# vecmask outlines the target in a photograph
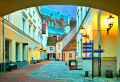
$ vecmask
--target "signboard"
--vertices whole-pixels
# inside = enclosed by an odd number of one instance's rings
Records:
[[[90,43],[83,43],[82,49],[82,53],[92,53],[92,59],[91,57],[92,61],[92,80],[94,77],[94,53],[103,53],[104,51],[100,49],[101,50],[94,50],[94,42],[93,41],[91,42],[90,40]],[[98,57],[98,59],[99,59],[99,58]]]

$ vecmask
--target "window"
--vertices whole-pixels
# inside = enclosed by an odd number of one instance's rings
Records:
[[[31,25],[29,25],[29,37],[31,34]]]
[[[50,47],[50,50],[53,50],[53,47]]]
[[[49,27],[51,25],[51,21],[49,19]]]
[[[38,26],[40,26],[40,22],[38,18]]]
[[[56,26],[57,26],[58,29],[58,21]]]
[[[46,21],[46,19],[44,17],[43,20],[44,24]]]
[[[35,20],[35,12],[33,10],[33,20]]]
[[[9,41],[5,41],[5,61],[9,61]]]
[[[61,24],[59,22],[59,27],[61,27]]]
[[[33,31],[33,37],[35,40],[35,28]]]
[[[41,41],[40,35],[39,33],[38,36],[38,40],[41,44],[40,39]]]
[[[23,19],[23,32],[26,32],[26,22],[24,18]]]
[[[60,53],[58,53],[58,58],[60,58]]]
[[[69,53],[69,58],[72,58],[72,53]]]
[[[60,44],[58,44],[58,49],[60,49]]]
[[[52,28],[54,25],[54,23],[52,19]]]
[[[43,36],[41,34],[40,39],[41,45],[42,43]]]

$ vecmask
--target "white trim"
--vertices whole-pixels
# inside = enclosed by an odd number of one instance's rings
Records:
[[[26,39],[27,39],[32,42],[38,45],[38,44],[26,37],[18,32],[11,28],[7,25],[5,23],[5,27],[6,27],[12,31],[16,33]]]
[[[58,45],[58,49],[60,49],[60,42]]]
[[[73,58],[73,52],[69,52],[68,55],[68,59],[69,57],[69,53],[72,53],[72,57],[70,58]]]

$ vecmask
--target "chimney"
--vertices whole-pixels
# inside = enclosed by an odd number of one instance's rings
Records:
[[[57,21],[56,23],[56,18],[52,21],[54,21],[54,27],[58,27],[56,25]]]
[[[61,29],[63,29],[63,15],[61,15]]]
[[[69,26],[70,24],[70,16],[68,14],[68,22],[67,22]]]

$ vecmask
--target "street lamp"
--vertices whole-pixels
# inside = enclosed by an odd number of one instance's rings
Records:
[[[82,36],[83,37],[87,37],[89,40],[89,35],[83,35],[85,30],[83,27],[81,28],[80,29],[80,33]]]
[[[107,18],[109,28],[107,28],[107,33],[108,35],[109,31],[113,25],[113,19],[115,18],[110,15],[109,18]]]

